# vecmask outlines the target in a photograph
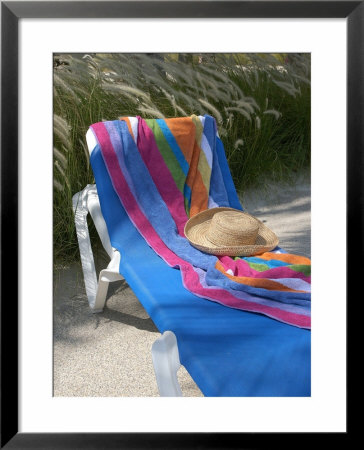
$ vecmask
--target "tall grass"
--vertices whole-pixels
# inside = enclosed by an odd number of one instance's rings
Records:
[[[72,195],[94,181],[85,140],[85,135],[90,124],[103,120],[112,120],[125,115],[140,115],[146,118],[161,117],[172,117],[196,114],[210,114],[216,118],[220,137],[223,141],[235,185],[240,191],[265,181],[289,179],[295,171],[310,165],[310,57],[306,54],[275,55],[269,54],[208,54],[204,55],[138,54],[102,54],[80,55],[54,55],[54,255],[56,261],[78,259],[78,248],[73,222],[71,203]],[[95,236],[95,231],[91,225],[90,233]]]

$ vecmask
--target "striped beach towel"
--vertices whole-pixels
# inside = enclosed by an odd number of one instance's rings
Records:
[[[223,146],[217,132],[216,122],[210,115],[168,119],[143,119],[139,117],[124,117],[119,120],[95,123],[91,127],[99,147],[114,189],[131,221],[152,249],[170,266],[180,271],[184,287],[199,297],[217,302],[228,307],[265,315],[288,324],[303,328],[310,328],[310,260],[305,257],[286,253],[280,248],[252,257],[231,258],[226,256],[218,257],[204,253],[193,247],[184,236],[184,226],[188,219],[199,212],[217,206],[226,206],[242,210],[229,170]],[[101,208],[103,200],[101,196],[100,200]]]

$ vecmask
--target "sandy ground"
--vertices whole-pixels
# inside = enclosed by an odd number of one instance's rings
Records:
[[[151,356],[151,346],[160,334],[140,303],[126,283],[120,282],[110,283],[107,302],[103,314],[92,314],[89,309],[84,287],[81,267],[78,263],[55,271],[54,279],[54,396],[78,397],[91,396],[113,397],[128,396],[134,397],[159,395],[154,373]],[[281,247],[290,252],[310,256],[310,234],[311,224],[310,181],[307,176],[299,175],[294,185],[286,185],[272,184],[265,190],[247,192],[242,198],[242,204],[247,211],[264,221],[279,236]],[[200,391],[185,369],[182,366],[178,373],[179,382],[184,396],[203,396]],[[107,256],[99,255],[96,265],[98,270],[107,266]]]

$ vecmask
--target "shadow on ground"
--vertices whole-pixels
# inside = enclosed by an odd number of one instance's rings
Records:
[[[106,304],[103,313],[93,314],[88,306],[88,302],[84,286],[82,271],[80,263],[74,263],[70,266],[55,270],[54,279],[54,341],[74,342],[86,339],[91,336],[75,333],[75,328],[87,326],[95,330],[111,322],[117,322],[122,325],[133,327],[137,329],[155,333],[159,331],[151,320],[138,300],[133,294],[125,280],[121,281],[117,281],[109,285]]]

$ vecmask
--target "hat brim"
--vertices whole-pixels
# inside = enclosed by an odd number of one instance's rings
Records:
[[[250,216],[248,213],[231,208],[225,207],[219,207],[206,210],[197,214],[188,220],[185,225],[184,232],[186,237],[193,246],[206,253],[222,256],[252,256],[273,250],[278,245],[279,240],[275,233],[266,226],[265,224],[255,217],[259,224],[259,228],[257,237],[255,243],[251,245],[227,246],[217,246],[213,244],[205,237],[213,216],[218,212],[225,211],[237,211]]]

